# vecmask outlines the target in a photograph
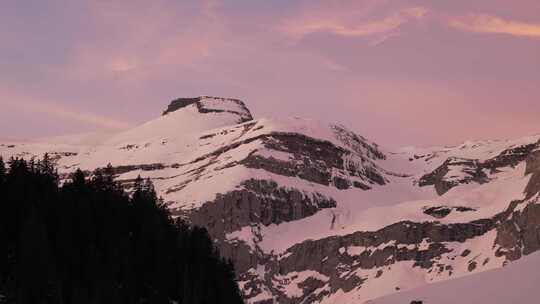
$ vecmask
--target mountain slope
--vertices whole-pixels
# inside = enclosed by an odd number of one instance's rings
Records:
[[[234,260],[245,299],[250,303],[358,303],[400,290],[496,268],[538,249],[539,210],[537,204],[540,187],[539,136],[509,141],[489,141],[467,142],[457,147],[411,148],[389,151],[339,125],[299,118],[255,119],[240,100],[204,96],[174,100],[159,118],[122,133],[104,136],[100,139],[85,137],[29,143],[5,143],[0,146],[0,155],[29,157],[47,152],[56,160],[63,177],[79,167],[89,173],[94,169],[111,163],[119,179],[129,191],[137,175],[152,178],[158,192],[174,214],[207,228],[222,252]]]
[[[416,289],[387,296],[380,299],[369,302],[371,304],[395,304],[410,303],[414,301],[422,301],[423,304],[452,304],[456,303],[456,295],[462,295],[459,299],[459,303],[466,304],[488,303],[493,304],[520,303],[537,303],[537,297],[536,289],[540,280],[540,272],[538,272],[540,265],[540,253],[535,253],[499,270],[493,270],[473,275],[458,279],[427,285]]]

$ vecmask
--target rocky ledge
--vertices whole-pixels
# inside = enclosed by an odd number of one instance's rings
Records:
[[[420,187],[427,186],[434,186],[439,195],[443,195],[451,189],[461,184],[467,184],[473,182],[481,184],[489,181],[487,173],[496,173],[500,168],[507,167],[515,167],[521,162],[526,160],[540,145],[540,143],[533,143],[504,150],[498,155],[490,159],[484,161],[480,161],[475,159],[470,159],[451,157],[445,160],[443,164],[430,173],[426,174],[419,179],[418,184]]]
[[[223,112],[235,114],[239,116],[237,123],[241,123],[253,120],[253,117],[246,105],[242,101],[237,99],[208,96],[198,96],[200,97],[186,98],[179,98],[172,101],[162,115],[166,115],[191,105],[195,105],[200,113],[223,113]]]

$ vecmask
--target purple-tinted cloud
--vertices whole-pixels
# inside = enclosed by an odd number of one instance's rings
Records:
[[[328,32],[336,35],[348,37],[363,37],[381,34],[385,34],[394,31],[402,25],[412,20],[418,20],[425,16],[427,12],[426,8],[418,7],[413,7],[404,9],[378,20],[364,21],[356,21],[351,24],[347,24],[335,16],[327,16],[316,18],[308,17],[303,20],[296,18],[287,22],[282,26],[282,30],[288,34],[297,37],[302,37],[308,34],[320,32]]]
[[[539,9],[538,1],[524,0],[519,4],[496,0],[436,2],[417,0],[383,1],[261,1],[176,1],[170,0],[142,1],[76,1],[54,0],[25,2],[9,0],[0,3],[0,16],[4,25],[0,30],[0,105],[11,105],[0,116],[0,137],[17,135],[28,137],[78,132],[140,123],[157,116],[169,100],[179,96],[220,95],[245,99],[256,116],[297,115],[342,122],[377,141],[387,145],[455,143],[466,138],[495,138],[520,136],[539,132],[537,117],[540,112],[540,40],[535,35],[540,19],[532,11]],[[61,111],[43,111],[52,104]]]
[[[540,38],[540,23],[529,23],[511,20],[506,20],[498,17],[485,14],[470,14],[466,17],[462,18],[455,18],[450,21],[449,25],[458,29],[480,33],[491,33],[506,34],[515,36],[519,36]]]

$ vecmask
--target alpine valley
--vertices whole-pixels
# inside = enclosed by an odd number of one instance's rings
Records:
[[[42,140],[1,142],[0,153],[5,159],[41,157],[46,153],[56,162],[61,178],[66,179],[79,167],[88,175],[96,168],[112,165],[117,179],[129,192],[137,176],[150,179],[174,216],[184,218],[193,224],[206,227],[222,254],[234,261],[240,287],[246,303],[340,303],[447,303],[439,298],[444,295],[448,303],[475,303],[474,294],[488,294],[494,291],[533,281],[525,273],[504,284],[500,275],[523,269],[538,269],[540,260],[534,252],[540,250],[540,135],[513,140],[468,141],[458,146],[448,147],[386,149],[341,125],[299,118],[255,119],[241,100],[204,96],[174,100],[158,118],[131,129],[112,134],[97,134],[51,138]],[[453,302],[458,286],[475,286],[485,281],[484,288],[469,288],[468,298]],[[507,298],[493,296],[489,303],[509,303]],[[440,300],[431,300],[436,293]]]

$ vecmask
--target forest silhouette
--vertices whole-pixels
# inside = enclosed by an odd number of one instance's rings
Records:
[[[190,226],[181,220],[173,218],[157,196],[152,183],[139,177],[130,184],[129,195],[121,185],[114,180],[114,170],[110,165],[86,174],[78,170],[69,178],[61,181],[51,159],[46,155],[40,160],[10,159],[6,165],[0,157],[0,303],[96,304],[101,303],[171,303],[186,304],[243,303],[235,278],[234,268],[231,262],[222,258],[204,228]]]

